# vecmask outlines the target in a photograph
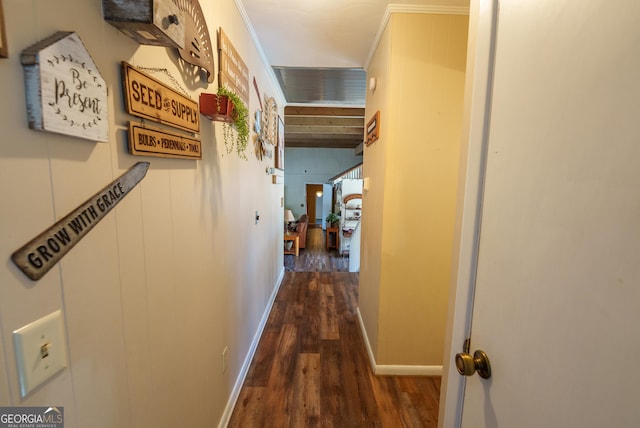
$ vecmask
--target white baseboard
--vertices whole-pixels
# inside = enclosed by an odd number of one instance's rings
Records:
[[[247,354],[235,383],[217,428],[223,428],[227,426],[235,406],[245,379],[256,351],[259,342],[270,313],[277,294],[281,285],[284,276],[285,270],[283,266],[273,291],[270,297]]]
[[[411,366],[405,365],[377,365],[374,371],[375,376],[376,375],[411,376],[442,376],[442,365],[434,366],[412,365]]]
[[[357,308],[357,315],[362,335],[364,340],[372,370],[375,375],[413,376],[441,376],[443,369],[442,365],[429,366],[417,365],[379,365],[376,363],[374,354],[372,350],[359,308]]]
[[[364,324],[359,307],[358,306],[356,310],[357,314],[357,317],[362,335],[367,351],[369,357],[369,361],[373,372],[375,375],[376,369],[376,364],[375,357],[372,350]]]

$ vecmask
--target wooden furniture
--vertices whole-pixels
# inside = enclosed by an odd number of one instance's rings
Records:
[[[341,209],[343,214],[341,218],[342,239],[341,242],[340,251],[342,255],[349,254],[351,243],[351,237],[360,220],[361,215],[362,193],[353,193],[355,194],[350,194],[344,197]]]
[[[299,249],[305,249],[306,245],[306,240],[308,225],[308,218],[307,214],[303,214],[299,219],[295,227],[295,231],[299,236]]]
[[[133,38],[142,44],[163,46],[181,49],[185,47],[185,17],[183,11],[171,0],[146,0],[125,2],[120,0],[103,0],[104,19],[127,35]]]
[[[285,241],[284,254],[288,254],[292,255],[299,256],[299,234],[297,233],[290,233],[284,235],[284,243]],[[287,250],[286,245],[286,244],[289,240],[293,243],[291,249]]]
[[[326,244],[326,251],[333,249],[339,250],[339,228],[335,227],[327,227],[325,240]]]

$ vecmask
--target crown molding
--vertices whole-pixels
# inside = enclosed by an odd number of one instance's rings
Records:
[[[372,60],[376,50],[391,16],[394,13],[411,13],[415,14],[419,13],[428,14],[469,15],[469,7],[461,6],[449,6],[427,5],[393,4],[388,4],[375,37],[364,67],[365,71],[367,70]]]
[[[442,14],[467,15],[469,14],[469,7],[463,6],[449,6],[427,5],[396,4],[395,4],[388,4],[386,10],[386,14],[397,13],[419,13]]]
[[[287,105],[285,96],[282,90],[275,74],[269,62],[253,26],[241,0],[234,0],[237,10],[238,10],[256,49],[270,78],[271,82],[275,89],[276,93],[275,97],[278,105],[283,107]]]

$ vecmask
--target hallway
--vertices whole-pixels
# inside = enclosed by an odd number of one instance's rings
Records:
[[[375,376],[372,372],[357,318],[358,286],[358,273],[318,271],[312,272],[292,271],[287,270],[260,341],[228,427],[371,427],[436,427],[441,382],[439,377]],[[306,255],[313,264],[309,269],[318,269],[330,266],[338,259],[349,260],[334,253],[325,252],[321,229],[310,229],[307,248],[301,252],[301,261]],[[296,269],[302,268],[297,262],[289,266]]]
[[[284,262],[285,270],[288,272],[292,271],[301,272],[348,272],[349,258],[340,256],[337,250],[327,251],[325,249],[324,230],[320,227],[309,227],[307,233],[306,248],[301,250],[298,257],[291,255],[285,255]]]

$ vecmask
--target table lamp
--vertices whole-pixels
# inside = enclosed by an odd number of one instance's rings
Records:
[[[284,214],[285,230],[286,233],[289,234],[291,229],[291,222],[295,222],[295,218],[291,210],[287,209]]]

